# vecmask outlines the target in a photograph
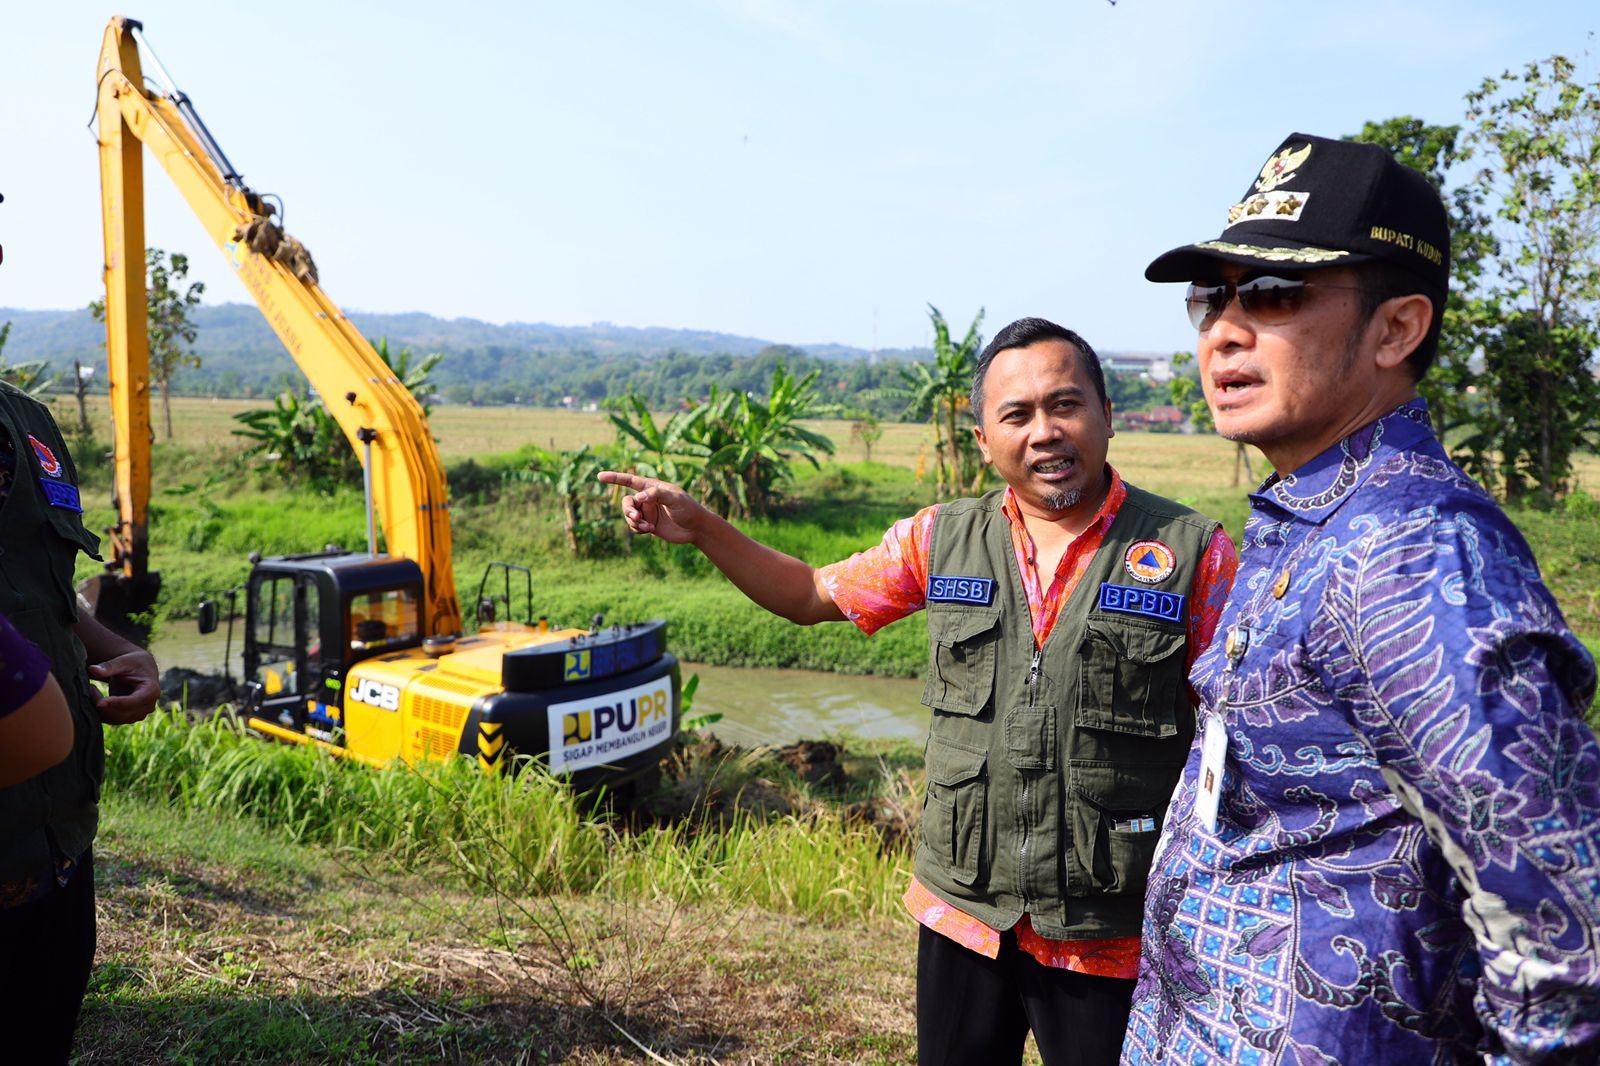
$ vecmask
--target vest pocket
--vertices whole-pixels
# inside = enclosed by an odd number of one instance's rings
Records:
[[[1080,648],[1081,666],[1077,725],[1156,738],[1174,737],[1179,729],[1175,710],[1183,677],[1186,632],[1109,624],[1100,619],[1089,622]]]
[[[1143,894],[1166,812],[1167,798],[1144,784],[1134,785],[1120,775],[1115,782],[1091,782],[1091,787],[1073,786],[1071,812],[1073,844],[1072,855],[1091,890],[1110,895]],[[1145,805],[1137,805],[1141,798],[1152,801]],[[1115,775],[1110,769],[1098,772]]]
[[[921,828],[923,842],[937,862],[957,884],[969,886],[978,881],[984,834],[987,784],[985,776],[986,754],[958,748],[936,740],[930,744],[927,753],[927,782]]]
[[[929,673],[922,702],[935,710],[969,716],[981,714],[990,702],[994,686],[998,642],[1001,633],[999,608],[972,607],[929,611],[930,658]]]

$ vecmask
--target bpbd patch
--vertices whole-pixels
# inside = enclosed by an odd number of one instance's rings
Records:
[[[1148,617],[1170,622],[1183,622],[1186,596],[1144,588],[1106,583],[1101,584],[1099,598],[1099,610]]]
[[[70,483],[39,478],[38,482],[48,502],[52,506],[81,513],[83,509],[81,505],[78,489]]]
[[[992,604],[996,585],[994,579],[977,577],[930,575],[926,600],[930,602],[941,602],[960,603],[987,606]]]

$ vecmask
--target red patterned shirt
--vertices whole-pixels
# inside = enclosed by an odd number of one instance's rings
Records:
[[[867,635],[925,607],[931,537],[938,505],[934,504],[893,525],[877,546],[821,569],[823,580],[839,609]],[[1121,477],[1109,466],[1111,485],[1099,513],[1067,549],[1047,587],[1032,563],[1035,551],[1012,492],[1006,489],[1003,511],[1011,526],[1012,541],[1029,608],[1036,645],[1042,646],[1114,520],[1127,494]],[[1132,979],[1138,975],[1139,937],[1054,941],[1035,933],[1025,913],[1015,929],[1019,946],[1043,964],[1093,975]],[[1238,564],[1233,542],[1221,528],[1213,536],[1196,572],[1190,599],[1188,663],[1210,644]],[[1001,932],[943,901],[914,878],[902,900],[912,915],[922,924],[992,958],[998,955]]]

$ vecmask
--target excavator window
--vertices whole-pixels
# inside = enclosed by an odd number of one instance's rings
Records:
[[[414,644],[420,637],[420,615],[418,590],[408,587],[361,593],[352,598],[349,611],[350,647],[355,652],[373,651],[381,648]]]
[[[253,622],[255,642],[258,657],[255,675],[268,698],[300,694],[311,679],[304,676],[309,668],[317,666],[322,649],[319,627],[319,590],[314,582],[303,575],[279,575],[262,580],[257,590]]]
[[[291,574],[264,579],[257,588],[252,622],[258,658],[255,674],[268,698],[292,694],[297,691],[296,670],[295,579]]]

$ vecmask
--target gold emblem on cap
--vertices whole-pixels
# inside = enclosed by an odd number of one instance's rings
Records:
[[[1194,247],[1226,254],[1246,256],[1272,262],[1321,263],[1333,261],[1352,254],[1347,251],[1323,249],[1311,247],[1297,248],[1271,248],[1217,240],[1196,243]]]
[[[1278,576],[1272,587],[1272,592],[1275,599],[1282,599],[1288,589],[1290,582],[1290,570],[1286,567]]]
[[[1279,202],[1276,211],[1278,215],[1292,216],[1302,206],[1303,202],[1291,194],[1287,198]]]
[[[1228,215],[1229,226],[1238,221],[1244,212],[1244,204],[1235,204],[1229,208]]]
[[[1271,202],[1265,196],[1257,196],[1246,202],[1245,207],[1247,213],[1252,216],[1261,214]]]
[[[1311,153],[1312,147],[1309,143],[1301,148],[1286,147],[1266,162],[1255,185],[1256,190],[1260,192],[1268,192],[1294,177],[1298,168],[1304,164]]]

